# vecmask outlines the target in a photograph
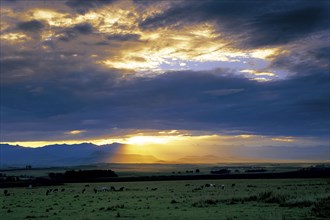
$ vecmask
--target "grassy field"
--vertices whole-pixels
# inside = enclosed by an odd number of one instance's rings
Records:
[[[294,171],[302,168],[309,167],[316,164],[301,163],[293,164],[295,163],[285,164],[271,164],[267,163],[263,164],[260,163],[256,164],[250,164],[244,163],[242,164],[103,164],[83,166],[69,167],[40,168],[28,170],[22,168],[18,169],[11,168],[0,170],[0,173],[4,173],[8,176],[26,176],[33,177],[48,176],[48,173],[53,172],[63,172],[74,169],[76,170],[101,169],[111,169],[115,171],[120,177],[131,176],[139,176],[162,175],[186,175],[186,171],[194,171],[197,169],[201,172],[198,174],[210,174],[210,170],[229,169],[233,173],[239,172],[240,173],[244,173],[246,170],[256,168],[263,168],[267,170],[267,172],[285,172]]]
[[[22,188],[13,188],[1,189],[0,200],[0,213],[1,219],[27,219],[31,218],[44,219],[115,219],[119,218],[130,219],[246,219],[327,219],[330,215],[330,179],[268,179],[247,180],[211,180],[147,182],[103,183],[77,184],[69,184],[54,187]],[[125,187],[124,191],[94,192],[94,188],[98,189],[112,186],[116,188]],[[46,195],[46,190],[58,188],[58,192],[52,192]],[[216,187],[205,187],[206,184],[216,184]],[[4,196],[4,190],[8,190],[8,196]],[[224,189],[220,186],[224,184]]]

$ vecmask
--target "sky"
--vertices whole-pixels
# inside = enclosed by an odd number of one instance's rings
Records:
[[[177,157],[213,155],[222,158],[251,158],[257,160],[329,160],[330,112],[329,35],[330,3],[325,0],[274,1],[186,0],[161,1],[135,0],[55,0],[1,0],[0,58],[1,76],[0,137],[1,143],[18,144],[22,146],[37,147],[57,143],[71,144],[89,142],[99,145],[115,143],[126,145],[126,152],[153,155],[161,159],[170,160]]]

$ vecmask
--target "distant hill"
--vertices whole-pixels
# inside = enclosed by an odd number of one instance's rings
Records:
[[[111,162],[114,163],[165,163],[165,161],[163,161],[151,155],[130,154],[117,154],[115,157],[111,158]]]
[[[223,163],[237,161],[237,157],[236,159],[229,157],[220,157],[212,155],[205,155],[201,156],[186,156],[178,159],[177,162],[178,163]]]
[[[19,146],[14,146],[6,144],[0,144],[0,167],[21,166],[32,165],[33,167],[58,166],[65,166],[80,165],[104,162],[114,154],[121,146],[121,144],[114,143],[114,144],[100,146],[89,143],[80,143],[82,144],[66,145],[68,144],[56,145],[50,145],[38,148],[31,148]]]
[[[34,167],[69,166],[86,165],[101,163],[166,163],[166,161],[161,160],[152,155],[130,154],[123,154],[120,150],[123,145],[116,143],[100,146],[90,143],[82,143],[80,144],[72,144],[74,145],[62,144],[49,145],[42,147],[36,148],[24,147],[16,145],[16,146],[5,144],[0,144],[0,168],[17,167],[23,167],[30,165]]]
[[[170,164],[204,164],[231,163],[235,162],[239,163],[246,162],[263,162],[263,160],[256,158],[228,157],[223,157],[211,155],[194,155],[184,156],[178,159],[174,159],[170,161],[165,161],[152,155],[134,154],[125,154],[122,149],[123,145],[119,143],[115,143],[107,145],[103,145],[99,146],[91,143],[82,143],[80,144],[72,144],[74,145],[62,144],[48,145],[43,147],[35,148],[24,147],[16,145],[16,146],[5,144],[0,144],[0,168],[19,167],[21,168],[30,165],[33,167],[45,167],[72,166],[87,165],[103,163],[147,163]],[[271,160],[264,159],[264,162],[270,162]],[[281,160],[281,162],[291,162],[289,161]]]

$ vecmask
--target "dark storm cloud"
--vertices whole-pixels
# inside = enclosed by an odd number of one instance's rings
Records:
[[[1,114],[7,116],[3,120],[3,138],[9,138],[8,133],[26,129],[36,129],[36,131],[81,129],[86,130],[109,129],[113,127],[141,129],[177,129],[217,131],[222,130],[238,130],[260,134],[275,135],[299,135],[303,136],[314,135],[328,135],[329,129],[329,94],[326,89],[330,86],[327,74],[316,73],[312,76],[296,76],[284,81],[260,83],[243,78],[226,76],[222,74],[203,72],[181,72],[169,73],[153,78],[134,78],[122,81],[113,72],[91,72],[87,69],[79,72],[68,71],[56,76],[57,80],[44,79],[47,83],[36,80],[32,83],[9,84],[2,88],[7,92],[2,95],[2,103]],[[26,116],[23,124],[20,120],[20,112],[24,112]],[[213,95],[220,92],[222,95]]]
[[[66,5],[77,11],[79,13],[83,14],[87,12],[91,9],[94,8],[101,7],[104,5],[110,4],[118,0],[95,0],[91,1],[81,0],[68,0],[66,3]]]
[[[0,5],[5,4],[7,5],[14,4],[18,3],[18,0],[2,0],[4,1],[0,1]]]
[[[11,47],[4,47],[4,51],[1,58],[1,106],[0,110],[1,124],[1,139],[5,138],[18,138],[18,140],[40,137],[46,139],[63,133],[63,131],[76,129],[84,119],[77,117],[77,113],[81,112],[95,101],[99,100],[101,95],[103,102],[109,90],[119,77],[118,71],[108,70],[104,72],[84,58],[77,57],[73,57],[72,54],[67,54],[54,51],[50,53],[29,51],[11,51]],[[15,57],[9,56],[15,52]]]
[[[186,71],[166,73],[152,77],[136,77],[125,74],[123,70],[105,69],[100,65],[95,65],[90,56],[95,48],[86,48],[78,41],[66,50],[57,40],[68,41],[94,32],[93,26],[87,22],[66,29],[56,28],[59,33],[52,41],[54,45],[51,50],[41,49],[37,37],[20,46],[1,43],[1,105],[0,109],[1,123],[1,141],[55,139],[66,130],[88,130],[83,135],[92,135],[106,134],[110,128],[147,129],[175,129],[216,131],[241,131],[251,133],[272,135],[329,136],[329,46],[320,43],[325,39],[318,40],[315,46],[312,41],[296,43],[308,35],[326,31],[328,18],[328,9],[326,1],[173,1],[169,10],[140,22],[140,27],[149,29],[177,27],[207,21],[215,21],[219,31],[223,31],[223,36],[237,41],[236,46],[257,47],[289,44],[287,53],[280,54],[272,58],[271,68],[287,70],[291,73],[290,77],[284,80],[262,83],[250,80],[221,69],[201,72]],[[140,41],[140,36],[136,34],[116,34],[89,41],[90,45],[111,45],[111,41]],[[82,12],[114,1],[82,1],[69,0],[67,5]],[[17,24],[17,28],[26,32],[37,32],[45,27],[41,21],[34,20]]]
[[[229,39],[235,39],[234,44],[241,47],[259,47],[279,45],[303,38],[312,33],[328,29],[329,17],[329,6],[327,1],[319,1],[315,2],[302,0],[304,1],[208,1],[190,1],[178,2],[166,11],[141,21],[140,27],[148,29],[155,29],[161,27],[181,27],[190,24],[208,21],[212,21],[216,23],[218,30],[222,33],[222,37],[226,37]]]
[[[108,35],[106,38],[111,41],[137,41],[139,40],[141,36],[137,34],[115,34],[111,35]]]
[[[83,24],[79,24],[75,25],[73,29],[74,29],[80,33],[81,34],[89,34],[93,33],[94,29],[92,25],[88,23],[81,23]]]
[[[328,24],[329,20],[329,9],[326,4],[322,4],[322,2],[313,5],[303,6],[294,10],[289,10],[274,12],[266,13],[262,14],[254,19],[251,23],[251,31],[248,32],[249,36],[248,42],[255,47],[269,45],[278,45],[285,44],[289,42],[297,39],[302,38],[309,34],[322,30],[325,30],[329,28]]]
[[[292,49],[289,53],[281,54],[273,58],[270,67],[280,69],[284,69],[288,70],[292,73],[303,75],[312,75],[315,73],[322,72],[327,75],[329,75],[330,61],[329,63],[330,57],[330,49],[329,45],[327,45],[316,47],[306,48],[302,45]]]
[[[30,20],[32,21],[22,22],[18,23],[17,25],[17,29],[28,32],[32,32],[41,31],[45,26],[41,21],[35,20]]]
[[[19,70],[20,71],[23,66],[25,68],[29,66],[32,67],[33,65],[28,59],[16,58],[12,59],[1,59],[0,62],[1,70],[0,75],[3,76],[3,74],[17,70]]]
[[[85,35],[92,34],[95,30],[92,24],[88,23],[81,23],[69,28],[67,28],[63,30],[60,37],[59,36],[59,40],[67,42],[77,38],[80,35]]]

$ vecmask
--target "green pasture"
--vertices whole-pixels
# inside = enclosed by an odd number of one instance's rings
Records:
[[[31,188],[13,188],[1,189],[0,196],[0,218],[8,220],[15,219],[78,219],[82,220],[103,219],[218,219],[230,220],[235,219],[267,219],[271,220],[282,219],[327,219],[330,215],[330,179],[257,179],[247,180],[207,180],[185,181],[144,182],[106,183],[90,183],[86,188],[86,183],[70,184],[59,186]],[[94,192],[93,188],[110,187],[112,186],[116,188],[125,187],[124,191]],[[52,192],[46,196],[46,190],[58,188],[58,192]],[[206,184],[216,184],[217,187],[205,187]],[[8,190],[8,196],[4,196],[4,190]],[[224,190],[220,186],[224,184]]]
[[[48,176],[48,173],[55,172],[64,172],[68,170],[108,169],[114,170],[120,177],[131,176],[139,176],[162,175],[187,175],[191,174],[196,175],[196,169],[198,169],[200,174],[210,174],[211,170],[227,169],[231,171],[231,173],[237,174],[238,173],[245,173],[247,170],[257,168],[263,168],[267,170],[267,172],[284,172],[295,171],[301,168],[305,167],[309,167],[316,164],[306,164],[302,163],[292,164],[294,163],[286,164],[271,164],[267,163],[263,164],[260,163],[256,164],[249,164],[246,163],[242,164],[104,164],[69,167],[39,168],[30,169],[32,170],[10,168],[0,171],[8,176],[17,176],[22,178],[27,177],[33,177]],[[185,171],[193,171],[192,173],[188,173]]]

